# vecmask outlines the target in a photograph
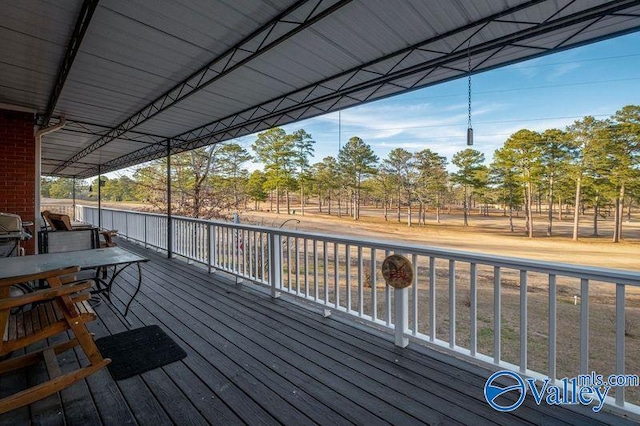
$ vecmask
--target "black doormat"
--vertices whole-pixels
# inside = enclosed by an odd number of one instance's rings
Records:
[[[115,380],[122,380],[162,366],[179,360],[187,356],[186,352],[157,325],[152,325],[96,339],[96,344],[104,357],[113,360],[107,367]]]

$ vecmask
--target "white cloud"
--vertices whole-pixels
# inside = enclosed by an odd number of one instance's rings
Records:
[[[569,63],[560,64],[554,67],[546,76],[548,81],[554,81],[565,75],[570,73],[580,68],[581,64],[573,62]]]

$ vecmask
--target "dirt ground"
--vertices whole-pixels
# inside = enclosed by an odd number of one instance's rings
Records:
[[[580,241],[571,241],[573,220],[566,214],[561,222],[555,216],[553,226],[553,237],[546,237],[546,213],[534,214],[534,238],[525,237],[523,216],[514,217],[515,232],[509,232],[508,218],[500,211],[492,211],[489,216],[481,216],[474,212],[469,219],[469,226],[464,228],[461,212],[441,213],[440,223],[436,223],[434,211],[427,212],[426,225],[416,225],[416,214],[412,228],[407,226],[406,212],[402,211],[401,224],[397,222],[395,211],[389,210],[388,221],[384,221],[383,210],[363,206],[360,220],[355,221],[346,215],[337,216],[335,205],[331,216],[319,212],[317,206],[306,207],[304,217],[298,205],[292,207],[296,214],[286,215],[286,206],[281,206],[281,214],[270,212],[268,203],[264,203],[261,211],[247,211],[240,214],[241,221],[260,225],[289,228],[318,233],[330,233],[376,239],[403,241],[408,243],[482,253],[566,263],[640,271],[640,213],[634,213],[629,221],[625,220],[623,224],[623,242],[611,243],[613,217],[601,218],[598,223],[600,237],[593,237],[593,217],[585,215],[580,218]],[[105,208],[134,209],[145,206],[133,203],[102,203]],[[42,199],[42,205],[71,205],[71,200]]]
[[[471,215],[468,227],[463,227],[462,214],[441,214],[441,223],[437,224],[433,213],[428,213],[426,225],[407,226],[405,213],[401,217],[402,222],[398,223],[394,212],[389,212],[389,220],[385,223],[382,211],[363,208],[360,220],[355,221],[347,216],[337,217],[318,212],[317,208],[307,208],[303,217],[298,207],[295,215],[280,214],[264,211],[241,214],[241,221],[270,226],[280,226],[312,232],[354,236],[370,239],[379,239],[399,241],[415,244],[482,253],[566,263],[640,271],[640,215],[633,215],[631,221],[623,224],[623,242],[611,243],[612,218],[599,220],[599,237],[592,237],[592,217],[581,217],[580,238],[577,242],[571,240],[572,222],[569,217],[560,222],[554,221],[554,237],[546,237],[546,218],[534,216],[535,237],[531,239],[524,235],[524,218],[518,217],[514,218],[515,232],[509,232],[508,219],[499,212],[492,212],[490,216]]]

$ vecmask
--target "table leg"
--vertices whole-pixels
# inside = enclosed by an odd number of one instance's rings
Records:
[[[128,313],[129,308],[131,304],[140,290],[141,286],[142,279],[141,264],[137,262],[138,272],[138,282],[137,287],[135,291],[130,300],[126,306],[126,308],[124,314],[125,318]]]

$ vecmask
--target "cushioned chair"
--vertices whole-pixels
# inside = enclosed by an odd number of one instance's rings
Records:
[[[47,210],[41,212],[41,213],[45,226],[45,231],[51,230],[58,231],[63,231],[82,230],[89,229],[90,225],[85,225],[75,228],[71,222],[70,215],[53,213]],[[117,235],[118,230],[99,230],[98,232],[103,241],[99,242],[101,247],[112,247],[118,245],[113,241],[113,237]]]
[[[69,330],[73,332],[74,337],[67,341],[16,357],[8,358],[0,362],[0,375],[5,373],[44,362],[50,379],[0,399],[0,414],[27,405],[57,392],[97,371],[110,363],[110,359],[102,357],[84,323],[94,320],[96,316],[88,301],[90,296],[88,290],[93,284],[89,281],[66,283],[61,277],[73,276],[79,270],[78,266],[19,277],[0,279],[0,332],[4,333],[0,345],[0,357],[5,357],[15,351]],[[63,374],[57,360],[57,355],[78,346],[80,347],[88,360],[88,364]],[[50,287],[17,296],[10,295],[10,287],[16,284],[36,280],[45,280]],[[12,308],[20,307],[25,305],[32,305],[31,309],[11,313]]]
[[[45,227],[49,226],[53,230],[69,231],[73,229],[69,215],[54,213],[46,210],[40,213],[45,223]]]

